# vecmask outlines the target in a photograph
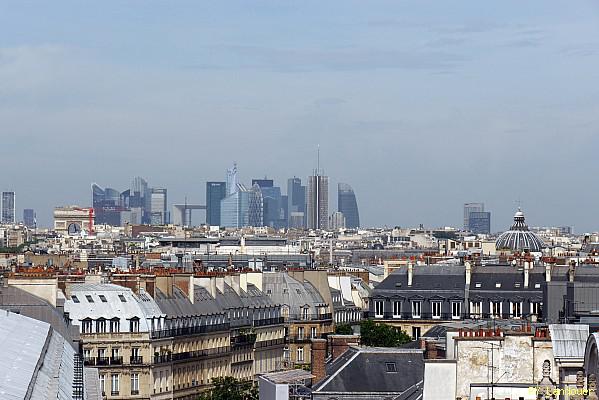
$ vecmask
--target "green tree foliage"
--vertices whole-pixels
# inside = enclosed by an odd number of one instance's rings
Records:
[[[236,378],[229,376],[222,378],[216,378],[212,379],[213,387],[208,391],[202,394],[197,400],[259,400],[258,388],[251,382],[237,380]]]
[[[346,335],[352,335],[353,333],[353,331],[350,325],[348,324],[340,324],[335,326],[335,334]]]
[[[388,325],[378,324],[371,320],[365,320],[360,323],[361,335],[361,342],[363,345],[377,347],[397,347],[403,344],[410,342],[411,338],[404,332]]]

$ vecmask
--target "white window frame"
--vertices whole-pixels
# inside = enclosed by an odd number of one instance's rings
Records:
[[[462,302],[460,301],[452,301],[451,304],[451,318],[454,320],[460,320],[462,317]],[[457,309],[457,314],[456,312]]]
[[[401,318],[401,300],[394,300],[392,304],[393,304],[393,318]]]
[[[118,374],[111,374],[111,394],[114,393],[120,393],[120,375]]]
[[[470,318],[482,318],[483,302],[481,301],[471,301],[470,304]]]
[[[433,300],[435,301],[431,301],[431,311],[432,319],[441,319],[442,313],[442,301],[438,300]]]
[[[491,301],[490,304],[490,318],[495,319],[502,318],[503,315],[502,310],[503,302],[499,301]],[[494,305],[498,305],[499,307],[498,313],[495,312]]]
[[[317,337],[317,331],[316,327],[311,327],[310,330],[311,330],[310,333],[312,339],[313,337],[313,339]]]
[[[305,331],[304,327],[298,327],[298,338],[299,340],[303,340],[305,337]]]
[[[541,310],[542,304],[541,302],[531,302],[530,305],[530,314],[533,315],[537,316],[539,315]]]
[[[412,300],[411,303],[412,318],[415,319],[420,319],[422,314],[422,301],[420,300]]]
[[[131,387],[132,395],[134,391],[135,392],[139,393],[139,373],[131,373]]]
[[[106,375],[104,374],[99,374],[100,387],[102,395],[106,394],[105,393],[105,385]]]
[[[304,362],[304,348],[302,347],[298,347],[297,350],[297,361],[300,362]]]
[[[522,317],[522,302],[510,302],[510,317],[516,319],[521,319]]]
[[[384,300],[375,300],[374,302],[375,318],[383,318],[384,316]]]

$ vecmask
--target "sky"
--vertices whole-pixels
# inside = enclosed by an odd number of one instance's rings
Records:
[[[321,166],[330,178],[330,213],[336,208],[336,182],[347,182],[355,189],[363,226],[461,226],[463,202],[483,202],[492,214],[492,231],[507,230],[518,204],[524,209],[530,226],[574,226],[576,232],[598,231],[599,109],[599,4],[595,1],[507,0],[499,2],[463,1],[104,1],[0,1],[0,189],[16,191],[18,216],[24,208],[35,208],[40,226],[51,226],[53,207],[67,204],[91,205],[91,182],[125,191],[134,176],[143,175],[151,185],[169,188],[169,202],[204,202],[206,180],[225,180],[226,169],[237,162],[241,182],[268,176],[284,187],[287,178],[297,176],[305,180],[316,166],[316,148],[320,146]]]

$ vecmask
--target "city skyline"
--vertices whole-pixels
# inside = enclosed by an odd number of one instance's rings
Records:
[[[593,217],[599,193],[589,188],[587,175],[599,168],[593,150],[598,147],[599,83],[598,61],[599,11],[596,2],[571,3],[555,1],[503,2],[488,9],[473,1],[448,4],[414,2],[382,3],[375,8],[364,2],[282,4],[268,1],[257,7],[239,2],[204,4],[146,5],[141,18],[135,4],[114,3],[111,15],[101,11],[104,5],[11,3],[0,6],[0,80],[6,84],[0,96],[3,127],[1,167],[5,172],[0,187],[16,191],[19,217],[23,208],[36,209],[39,226],[50,226],[52,207],[71,203],[88,204],[88,183],[97,181],[127,188],[130,176],[141,175],[169,190],[169,201],[202,201],[205,181],[219,179],[232,159],[243,165],[243,182],[268,172],[281,186],[291,175],[306,178],[314,167],[316,142],[322,147],[321,163],[333,185],[349,181],[360,199],[361,225],[460,226],[460,208],[464,202],[480,198],[493,212],[493,231],[508,228],[519,198],[532,225],[574,225],[577,232],[599,230]],[[584,196],[548,196],[560,182],[587,191]],[[26,143],[27,163],[21,163]]]

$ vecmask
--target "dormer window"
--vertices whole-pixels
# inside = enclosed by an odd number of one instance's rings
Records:
[[[101,302],[106,303],[107,303],[107,300],[105,296],[103,295],[99,295],[99,297],[101,301]]]
[[[77,296],[73,295],[72,294],[71,298],[74,303],[80,303],[80,302]]]
[[[482,283],[480,282],[476,282],[475,284],[475,288],[480,288],[482,287]]]
[[[94,301],[91,295],[85,295],[86,298],[89,303],[94,303]]]
[[[125,303],[126,301],[126,299],[123,294],[119,294],[118,296],[121,302]]]

